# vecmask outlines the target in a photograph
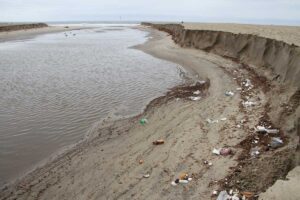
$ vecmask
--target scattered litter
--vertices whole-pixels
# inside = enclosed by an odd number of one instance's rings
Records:
[[[178,178],[174,181],[171,182],[171,185],[175,186],[179,183],[186,184],[193,179],[190,177],[189,176],[187,173],[183,173],[178,177],[180,178]]]
[[[277,129],[268,129],[263,126],[257,126],[256,128],[256,132],[262,133],[275,134],[279,132],[279,130]]]
[[[236,125],[237,128],[241,128],[241,125],[239,124]]]
[[[247,101],[243,102],[242,103],[244,107],[248,107],[257,105],[257,102]]]
[[[239,87],[240,88],[236,88],[237,91],[241,91],[243,89]]]
[[[205,164],[209,166],[212,166],[212,163],[207,161],[204,161],[204,165]]]
[[[150,176],[150,174],[146,174],[142,176],[145,178],[149,178]]]
[[[234,94],[234,92],[230,91],[226,91],[225,94],[227,96],[233,96]]]
[[[139,164],[143,164],[144,162],[145,161],[141,159],[140,161],[139,159]]]
[[[198,95],[201,93],[200,90],[196,90],[198,91],[193,92],[193,94]]]
[[[254,157],[259,155],[261,153],[259,152],[260,148],[258,147],[253,147],[252,149],[251,147],[250,154],[253,158]]]
[[[213,120],[208,118],[208,119],[205,120],[210,124],[217,123],[220,121],[216,120]]]
[[[220,152],[220,156],[221,155],[225,156],[231,154],[231,149],[227,148],[221,148]]]
[[[188,180],[179,180],[179,183],[184,183],[185,184],[189,182]]]
[[[245,82],[244,80],[242,84],[246,87],[252,88],[253,86],[250,80],[248,79],[245,80]]]
[[[257,144],[258,142],[258,140],[254,140],[253,143],[253,144]]]
[[[194,101],[198,101],[202,98],[200,97],[196,97],[193,96],[189,97],[190,99]]]
[[[272,137],[270,145],[272,149],[273,147],[274,149],[279,147],[283,145],[283,142],[280,138],[276,137]]]
[[[154,146],[155,145],[159,145],[164,144],[164,140],[160,139],[159,140],[153,141]]]
[[[218,149],[214,148],[212,152],[213,154],[226,156],[232,153],[231,149],[229,148],[222,148]]]
[[[220,149],[216,149],[214,148],[212,152],[213,154],[220,155]]]
[[[228,118],[222,118],[219,120],[224,121],[228,120],[226,119]]]
[[[227,200],[229,197],[228,193],[226,192],[228,191],[221,191],[218,196],[217,200]]]
[[[218,193],[217,189],[216,191],[215,189],[212,193],[212,195],[217,195]]]
[[[142,125],[144,125],[149,122],[148,121],[146,118],[142,118],[141,120],[140,118],[140,124]]]

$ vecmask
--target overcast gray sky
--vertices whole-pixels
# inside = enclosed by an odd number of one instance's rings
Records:
[[[124,21],[128,20],[145,21],[180,21],[219,22],[259,23],[268,24],[289,24],[300,25],[300,0],[207,0],[47,0],[0,0],[0,21],[85,21],[118,20],[121,18]]]

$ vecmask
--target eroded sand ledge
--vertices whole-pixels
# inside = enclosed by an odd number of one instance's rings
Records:
[[[201,77],[201,80],[210,80],[210,87],[200,101],[191,101],[184,98],[172,98],[172,92],[151,102],[143,114],[132,118],[102,124],[101,128],[97,128],[93,137],[86,141],[79,144],[71,150],[2,190],[0,195],[0,199],[158,199],[209,199],[213,190],[218,189],[237,188],[243,191],[250,191],[257,194],[265,190],[279,178],[283,178],[296,163],[295,154],[298,143],[299,126],[297,122],[299,110],[299,96],[298,83],[296,79],[287,80],[287,73],[284,68],[281,75],[275,68],[258,68],[250,63],[246,63],[246,58],[228,59],[221,54],[221,49],[225,52],[227,47],[217,42],[210,46],[209,53],[192,48],[181,48],[173,42],[171,37],[162,32],[151,29],[145,28],[153,36],[147,43],[136,47],[157,57],[178,63]],[[268,123],[276,128],[280,128],[280,134],[286,143],[282,148],[267,151],[262,149],[259,158],[250,159],[249,152],[254,133],[253,127],[263,122]],[[182,172],[189,172],[194,179],[188,184],[175,186],[170,184]],[[232,148],[234,155],[225,157],[213,155],[211,149],[225,146]],[[198,39],[204,42],[206,35],[190,36],[183,40],[196,43]],[[255,107],[244,108],[241,103],[248,98],[258,103]],[[151,145],[153,140],[164,139],[166,144],[158,146]],[[247,79],[251,81],[253,88],[249,90],[241,83]],[[137,122],[142,117],[146,117],[150,123],[143,126]],[[226,97],[223,93],[227,90],[233,90],[236,94],[232,97]],[[300,67],[288,68],[294,72],[290,76],[296,76]],[[181,41],[180,34],[176,36],[168,29],[176,42]],[[207,123],[207,118],[220,121],[213,124]],[[210,167],[204,164],[205,159],[214,164]],[[265,147],[265,140],[261,138],[260,146]],[[150,174],[150,178],[143,178],[143,174]],[[242,91],[235,91],[237,87],[242,87]],[[233,54],[227,51],[226,57]],[[226,176],[228,184],[224,185]],[[219,120],[226,117],[225,121]],[[279,74],[279,78],[273,79]],[[144,161],[141,165],[140,160]]]

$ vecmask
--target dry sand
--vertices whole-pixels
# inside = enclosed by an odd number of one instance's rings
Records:
[[[246,174],[245,179],[238,179],[239,185],[247,187],[253,193],[260,192],[267,180],[271,182],[278,178],[272,172],[284,165],[291,149],[295,149],[295,139],[291,137],[291,142],[278,150],[263,151],[263,159],[257,164],[256,162],[238,165],[238,158],[248,144],[249,136],[253,135],[253,127],[259,123],[261,117],[265,114],[270,94],[265,93],[263,88],[276,90],[280,86],[273,85],[269,87],[262,83],[252,72],[235,62],[210,53],[188,48],[182,48],[175,44],[167,34],[155,30],[147,29],[150,33],[151,39],[143,45],[135,47],[156,57],[178,63],[184,67],[200,80],[209,80],[210,86],[207,90],[203,90],[202,99],[198,101],[192,101],[180,94],[180,87],[167,94],[151,102],[144,113],[133,118],[110,122],[104,122],[89,139],[63,154],[53,161],[38,169],[11,185],[3,189],[0,195],[0,199],[91,199],[210,199],[214,190],[224,188],[225,178],[240,166],[246,167],[241,174]],[[189,173],[193,180],[188,183],[172,186],[171,182],[177,178],[183,172]],[[233,155],[219,156],[212,154],[213,148],[229,147],[234,151]],[[249,95],[258,104],[248,108],[241,106],[241,102],[245,99],[245,95]],[[254,87],[249,90],[240,83],[248,78]],[[151,143],[158,139],[163,139],[166,143],[156,146]],[[223,95],[226,90],[231,90],[236,94],[231,97]],[[148,122],[145,126],[138,123],[142,117],[147,118]],[[218,123],[208,123],[206,119],[218,120]],[[271,158],[275,153],[282,153],[281,157]],[[205,165],[204,161],[212,162],[212,166]],[[240,176],[232,177],[235,183]],[[142,178],[146,174],[150,174],[149,178]],[[244,91],[236,91],[240,86]],[[238,145],[243,141],[244,146]]]
[[[239,24],[235,24],[225,23],[221,24],[213,23],[184,23],[184,27],[187,29],[198,30],[211,30],[229,32],[240,34],[238,33],[245,34],[257,35],[259,36],[274,39],[281,41],[283,41],[289,44],[294,44],[298,46],[300,46],[300,27],[298,26],[289,26],[267,25],[261,25]]]

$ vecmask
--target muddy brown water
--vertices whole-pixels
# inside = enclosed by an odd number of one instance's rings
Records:
[[[96,122],[108,116],[119,117],[134,115],[140,112],[150,100],[167,92],[169,88],[182,83],[181,68],[176,64],[157,59],[138,50],[129,47],[146,42],[147,33],[127,27],[120,28],[110,31],[108,26],[98,28],[41,35],[34,38],[0,43],[0,181],[1,185],[18,177],[59,150],[77,142],[83,139],[88,130]]]

